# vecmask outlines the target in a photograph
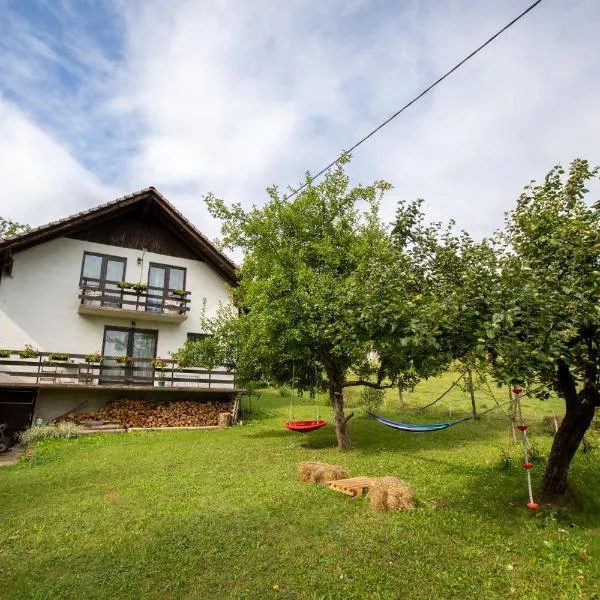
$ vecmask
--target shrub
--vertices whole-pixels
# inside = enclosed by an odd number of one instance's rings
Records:
[[[385,396],[385,391],[369,387],[365,387],[360,394],[360,399],[362,404],[366,406],[370,411],[374,410],[378,408],[383,404]]]
[[[361,405],[361,401],[360,392],[357,387],[348,387],[343,389],[344,405],[348,408],[352,408],[357,407]],[[330,400],[328,395],[327,400],[329,406],[331,404]]]
[[[19,438],[22,444],[26,445],[30,445],[42,440],[53,439],[67,439],[79,436],[82,430],[78,425],[70,422],[64,422],[56,424],[37,424],[32,426],[28,429],[20,434]]]

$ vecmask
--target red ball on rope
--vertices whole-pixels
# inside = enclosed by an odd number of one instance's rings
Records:
[[[516,427],[521,431],[526,431],[528,428],[528,426],[524,424],[520,424]]]
[[[532,502],[530,503],[528,503],[527,506],[528,508],[534,510],[538,508],[539,507],[538,503]]]
[[[523,463],[523,465],[522,465],[525,470],[529,470],[533,468],[534,465],[531,463]]]
[[[515,395],[519,395],[522,393],[523,389],[521,386],[515,385],[512,390]]]

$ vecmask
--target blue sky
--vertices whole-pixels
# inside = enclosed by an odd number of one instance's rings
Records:
[[[207,191],[246,205],[264,202],[267,185],[296,186],[305,171],[320,169],[527,6],[530,2],[485,0],[388,1],[382,0],[253,0],[170,0],[0,0],[0,177],[3,184],[0,215],[37,225],[153,184],[209,236],[216,236],[219,228],[206,213],[200,198]],[[350,168],[355,183],[385,178],[395,186],[383,206],[384,218],[391,221],[398,198],[424,197],[431,219],[453,219],[477,237],[498,228],[522,187],[532,178],[541,178],[552,165],[581,156],[600,164],[600,40],[597,33],[600,4],[594,0],[544,0],[540,6],[461,70],[356,152]]]

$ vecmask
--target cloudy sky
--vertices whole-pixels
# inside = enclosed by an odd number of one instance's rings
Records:
[[[207,215],[200,197],[208,190],[230,202],[263,203],[267,185],[297,186],[306,170],[319,170],[529,5],[531,0],[327,0],[169,0],[0,0],[0,215],[36,226],[153,184],[210,237],[218,235],[218,225]],[[496,229],[525,183],[541,176],[554,164],[582,156],[600,164],[600,3],[595,0],[545,0],[536,9],[444,83],[355,152],[350,170],[354,183],[383,178],[395,185],[384,206],[384,219],[391,220],[397,198],[425,198],[431,219],[452,219],[477,237]]]

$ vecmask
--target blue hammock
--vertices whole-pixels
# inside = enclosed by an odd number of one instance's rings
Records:
[[[395,429],[408,432],[430,432],[448,428],[457,422],[450,423],[428,424],[412,424],[393,421],[379,416],[369,412],[369,416],[375,419],[382,424]]]
[[[475,415],[471,415],[451,422],[434,424],[413,424],[393,421],[377,415],[369,411],[367,414],[382,424],[397,430],[408,432],[429,432],[438,431],[469,420],[475,418]],[[497,405],[482,412],[478,413],[479,417],[485,414],[503,406],[510,402],[505,402],[503,403],[497,403]]]

